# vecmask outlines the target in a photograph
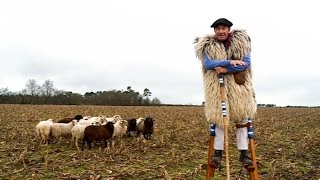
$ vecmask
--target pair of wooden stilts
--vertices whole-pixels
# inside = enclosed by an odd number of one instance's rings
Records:
[[[226,106],[227,98],[225,93],[225,89],[224,78],[222,74],[219,74],[219,81],[220,89],[221,103],[222,113],[224,124],[224,139],[226,163],[226,170],[227,180],[230,180],[230,165],[229,154],[228,125],[229,119],[228,119]],[[244,166],[247,170],[249,172],[250,180],[257,180],[259,179],[258,174],[257,162],[256,160],[255,145],[253,137],[253,131],[252,122],[249,118],[248,122],[245,127],[241,127],[237,126],[237,128],[248,128],[249,147],[251,154],[251,158],[254,164],[250,165],[246,165]],[[211,125],[210,132],[209,150],[208,157],[207,167],[206,180],[210,180],[210,177],[214,177],[215,169],[216,169],[218,165],[212,162],[212,158],[214,147],[213,149],[214,144],[214,140],[215,134],[214,125]]]

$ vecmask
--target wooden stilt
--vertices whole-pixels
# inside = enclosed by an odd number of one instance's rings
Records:
[[[258,170],[256,158],[255,146],[254,139],[254,134],[253,129],[252,120],[249,118],[246,126],[248,130],[249,146],[250,151],[251,155],[251,157],[253,164],[250,166],[245,166],[245,167],[248,171],[250,176],[250,180],[257,180],[259,179],[258,174]]]
[[[251,158],[253,162],[253,166],[252,170],[249,171],[250,175],[250,178],[254,180],[258,180],[259,179],[258,174],[258,170],[256,158],[255,148],[255,144],[253,139],[249,139],[249,145],[251,153]]]
[[[214,136],[210,136],[209,147],[208,158],[207,165],[207,169],[206,180],[210,180],[211,179],[209,178],[214,176],[214,174],[216,168],[215,164],[212,163],[213,148],[214,142]]]

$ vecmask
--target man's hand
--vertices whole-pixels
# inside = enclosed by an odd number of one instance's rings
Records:
[[[217,67],[213,70],[218,74],[222,74],[220,73],[224,74],[229,72],[228,71],[226,68],[221,67]]]
[[[236,67],[238,65],[245,65],[246,63],[240,60],[230,60],[230,64]]]

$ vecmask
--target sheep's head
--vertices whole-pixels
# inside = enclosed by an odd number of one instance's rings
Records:
[[[90,116],[86,116],[82,118],[85,120],[88,120],[92,117]]]
[[[75,126],[78,121],[78,120],[75,119],[70,122],[72,125],[73,126]]]
[[[99,122],[93,122],[92,125],[99,126],[102,124]]]
[[[137,119],[137,121],[140,120],[140,121],[144,121],[146,119],[141,117]]]
[[[120,119],[119,124],[123,127],[127,126],[127,124],[128,124],[126,120],[121,120]]]
[[[144,124],[148,126],[149,127],[153,127],[153,122],[154,122],[153,118],[149,117],[146,117],[145,122],[144,120]]]
[[[100,120],[100,124],[105,124],[107,122],[107,118],[105,117]]]
[[[115,121],[118,121],[122,119],[120,115],[115,115],[111,118],[115,119]]]
[[[83,119],[83,116],[81,115],[77,115],[73,118],[79,121],[81,119]]]

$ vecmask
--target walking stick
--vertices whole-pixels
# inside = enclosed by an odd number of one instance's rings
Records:
[[[230,170],[229,153],[229,144],[228,137],[229,139],[228,132],[228,128],[229,118],[227,115],[227,105],[226,103],[227,99],[225,91],[224,75],[223,74],[219,74],[218,77],[219,77],[220,91],[221,104],[223,120],[224,124],[224,140],[226,160],[226,166],[227,180],[230,180]]]

